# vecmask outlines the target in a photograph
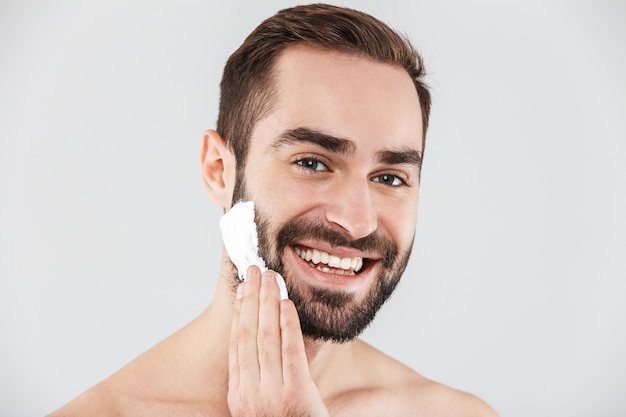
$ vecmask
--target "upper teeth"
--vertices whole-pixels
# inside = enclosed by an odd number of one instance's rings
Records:
[[[337,256],[328,254],[329,253],[315,249],[307,249],[295,247],[296,254],[303,259],[316,265],[320,263],[327,265],[329,267],[337,269],[350,270],[357,272],[363,267],[363,260],[361,257],[345,258],[341,258]]]

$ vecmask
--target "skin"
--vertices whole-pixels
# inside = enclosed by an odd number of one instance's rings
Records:
[[[213,301],[207,309],[191,323],[61,409],[51,416],[356,416],[496,416],[495,412],[480,399],[427,379],[357,338],[341,345],[302,338],[297,311],[290,300],[280,301],[272,270],[261,274],[257,267],[249,269],[246,282],[233,291],[233,267],[225,255]],[[302,47],[289,47],[278,60],[278,100],[271,112],[254,127],[245,176],[248,195],[269,218],[271,233],[290,220],[301,218],[318,221],[354,240],[376,232],[388,237],[402,250],[411,246],[417,213],[419,167],[413,163],[390,164],[379,159],[380,151],[422,152],[421,119],[418,98],[409,76],[403,70],[353,56]],[[371,256],[374,260],[366,272],[350,278],[316,271],[296,256],[291,244],[280,256],[295,286],[305,291],[308,285],[350,292],[359,301],[377,278],[381,267],[373,254],[362,254],[354,249],[331,247],[323,242],[309,241],[296,243],[346,257]],[[205,185],[211,199],[228,210],[235,180],[235,159],[215,130],[205,133],[201,160]],[[351,153],[335,152],[309,142],[271,146],[283,132],[301,127],[351,141]]]

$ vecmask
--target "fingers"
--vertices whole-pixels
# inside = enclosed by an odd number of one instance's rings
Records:
[[[261,382],[265,384],[282,384],[281,334],[280,327],[280,295],[274,271],[266,271],[262,275],[258,267],[250,267],[247,272],[246,281],[238,286],[234,307],[229,346],[229,370],[230,374],[229,385],[231,389],[237,389],[241,383]]]
[[[240,301],[240,313],[237,319],[236,339],[240,384],[243,381],[259,381],[259,371],[257,341],[257,332],[259,320],[259,296],[261,276],[260,271],[257,267],[252,267],[247,270],[246,280],[243,286],[242,295]]]
[[[266,271],[262,275],[259,299],[259,314],[257,344],[261,383],[273,386],[278,386],[282,384],[282,372],[280,318],[280,297],[279,290],[276,280],[275,273],[271,271]]]
[[[283,380],[285,385],[296,385],[301,382],[310,378],[308,364],[299,320],[297,311],[292,301],[287,299],[280,302],[280,324],[282,344],[282,362]]]
[[[231,324],[231,328],[229,342],[229,357],[228,361],[229,369],[229,392],[237,392],[239,385],[238,345],[238,327],[240,319],[241,308],[243,293],[243,283],[238,285],[234,304],[233,317]]]
[[[328,413],[315,384],[311,379],[297,312],[293,303],[289,300],[280,301],[280,293],[274,272],[268,270],[262,274],[257,267],[252,267],[247,270],[246,282],[238,287],[234,306],[229,347],[229,381],[228,404],[231,415],[263,415],[267,416],[306,415],[327,417]]]

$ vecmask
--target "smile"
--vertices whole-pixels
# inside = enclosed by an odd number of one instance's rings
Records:
[[[305,248],[296,246],[294,248],[296,254],[302,259],[308,262],[310,266],[311,266],[322,272],[340,275],[355,275],[360,272],[363,266],[363,257],[342,258],[316,249]]]

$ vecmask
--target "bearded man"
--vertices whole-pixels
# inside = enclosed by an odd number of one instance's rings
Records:
[[[326,5],[309,5],[282,10],[259,25],[227,61],[223,75],[217,129],[205,132],[201,155],[204,184],[211,199],[227,211],[238,201],[254,201],[260,254],[270,269],[264,272],[254,265],[246,271],[246,283],[240,283],[236,268],[225,253],[212,304],[194,321],[52,415],[57,416],[420,416],[494,416],[493,410],[478,398],[427,379],[357,338],[392,292],[406,267],[414,238],[421,167],[430,108],[430,94],[424,83],[423,61],[409,42],[377,19],[358,11]],[[285,277],[289,298],[281,301],[275,272]]]

